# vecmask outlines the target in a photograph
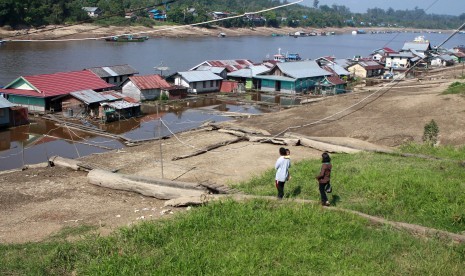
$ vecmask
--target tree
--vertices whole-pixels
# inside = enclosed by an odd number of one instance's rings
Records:
[[[424,126],[424,133],[422,139],[426,144],[433,146],[438,142],[439,129],[437,123],[433,120],[432,119],[429,123]]]

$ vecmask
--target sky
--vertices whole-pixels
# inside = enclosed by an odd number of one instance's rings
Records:
[[[325,5],[332,6],[333,4],[346,6],[353,12],[365,13],[368,8],[380,8],[385,10],[391,7],[395,10],[403,10],[407,9],[411,10],[417,7],[426,11],[427,14],[436,14],[459,15],[465,13],[465,0],[319,0],[319,5]],[[314,0],[304,0],[302,4],[309,6],[313,6]],[[432,6],[427,10],[426,10],[431,4]]]

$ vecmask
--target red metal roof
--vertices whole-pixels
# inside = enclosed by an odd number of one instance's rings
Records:
[[[84,71],[59,72],[59,73],[28,76],[22,77],[40,91],[43,97],[48,97],[52,96],[65,95],[75,91],[90,89],[91,90],[100,90],[113,87],[113,85],[108,84],[99,77],[90,71],[82,70]]]
[[[335,85],[345,84],[346,82],[339,77],[340,76],[334,75],[330,75],[332,76],[327,76],[328,81]]]
[[[148,75],[146,76],[133,76],[129,77],[130,81],[135,85],[141,90],[151,89],[166,88],[171,86],[170,84],[159,75]]]

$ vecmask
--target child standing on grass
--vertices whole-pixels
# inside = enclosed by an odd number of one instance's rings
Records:
[[[290,160],[289,158],[285,158],[287,154],[287,152],[285,148],[281,147],[279,150],[280,156],[277,160],[275,164],[276,173],[275,178],[275,183],[278,193],[277,197],[279,198],[277,199],[282,199],[284,195],[284,187],[285,183],[288,179],[289,175],[289,169],[291,165]]]
[[[321,202],[323,206],[329,206],[330,204],[327,197],[326,192],[326,185],[331,183],[330,182],[331,171],[332,169],[331,158],[327,152],[322,153],[322,166],[319,174],[315,177],[318,182],[319,186],[319,190],[321,198]]]

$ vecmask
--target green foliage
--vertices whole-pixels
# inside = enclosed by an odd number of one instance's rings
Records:
[[[448,88],[442,93],[445,94],[465,94],[465,83],[461,82],[452,82],[454,83],[450,84]]]
[[[136,10],[135,15],[143,18],[147,16],[147,10],[154,8],[160,9],[167,12],[168,21],[178,24],[188,24],[204,22],[211,19],[211,12],[218,11],[229,12],[236,15],[261,10],[283,4],[278,0],[256,0],[252,1],[240,0],[225,1],[221,0],[191,0],[177,1],[165,6],[162,1],[155,3],[149,0],[119,0],[115,1],[101,0],[51,0],[47,1],[35,0],[24,1],[20,0],[0,0],[0,26],[10,25],[16,27],[24,25],[31,26],[38,26],[50,24],[62,24],[67,22],[98,21],[103,19],[90,19],[81,8],[85,6],[98,7],[104,11],[104,26],[109,17],[124,17],[125,11]],[[376,8],[367,10],[366,14],[352,13],[348,7],[341,5],[319,5],[319,1],[313,1],[313,7],[295,5],[268,12],[264,14],[266,21],[250,21],[243,18],[221,21],[215,24],[227,27],[247,27],[260,26],[264,24],[271,27],[278,27],[283,24],[293,27],[318,27],[369,26],[384,26],[395,27],[406,26],[416,28],[454,28],[462,23],[461,16],[454,16],[427,14],[424,10],[416,8],[412,10],[395,10],[391,8],[387,10]],[[133,24],[136,22],[122,21],[121,24]],[[146,22],[142,22],[143,25],[151,25]]]
[[[462,192],[465,188],[463,181],[465,174],[463,163],[456,161],[465,159],[465,148],[455,149],[440,147],[426,151],[421,150],[429,147],[423,146],[416,149],[418,154],[428,154],[448,159],[444,160],[433,160],[368,153],[364,153],[352,155],[332,155],[333,170],[332,175],[333,192],[330,197],[332,204],[338,207],[351,209],[397,221],[401,221],[456,232],[463,231],[465,224],[462,219],[465,215],[465,194]],[[285,197],[319,200],[319,193],[314,177],[319,171],[321,164],[318,160],[308,160],[293,164],[291,171],[292,179],[286,183],[285,192]],[[270,170],[262,175],[254,178],[250,181],[233,186],[249,194],[276,196],[276,189],[274,185],[274,171]]]
[[[465,247],[435,239],[422,239],[389,227],[377,226],[355,215],[322,209],[320,206],[287,202],[275,202],[258,200],[240,203],[231,201],[219,202],[196,208],[169,220],[142,223],[133,227],[121,229],[112,236],[103,238],[94,236],[76,242],[44,243],[33,243],[21,245],[0,245],[0,274],[5,275],[213,275],[318,275],[324,270],[326,274],[363,275],[439,275],[445,271],[451,275],[464,275]]]
[[[439,128],[437,124],[434,120],[431,120],[429,123],[424,126],[424,132],[422,138],[423,142],[427,144],[428,145],[432,146],[436,144],[438,142]]]

